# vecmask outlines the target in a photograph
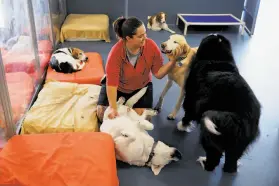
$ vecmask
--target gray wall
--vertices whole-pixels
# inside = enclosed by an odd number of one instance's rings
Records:
[[[244,0],[129,0],[128,7],[128,12],[129,16],[135,16],[142,19],[145,23],[148,15],[152,15],[158,12],[163,11],[168,14],[168,24],[175,24],[176,16],[177,13],[232,13],[240,19],[243,7]],[[124,15],[125,9],[125,0],[99,0],[101,1],[93,0],[67,0],[67,13],[103,13],[108,14],[111,20],[113,20],[119,16]]]
[[[141,19],[146,22],[148,15],[152,15],[157,12],[163,11],[167,13],[168,17],[168,24],[175,24],[176,16],[179,13],[201,13],[199,14],[206,13],[231,13],[241,19],[241,15],[244,3],[244,0],[129,0],[129,14],[140,18]]]
[[[124,16],[125,8],[125,0],[67,0],[67,13],[69,14],[73,13],[78,14],[107,14],[109,17],[111,22],[120,16]]]

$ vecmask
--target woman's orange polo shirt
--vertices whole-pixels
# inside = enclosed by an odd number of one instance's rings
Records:
[[[155,42],[151,39],[147,38],[144,46],[142,47],[135,67],[130,63],[127,57],[125,47],[123,40],[119,40],[112,48],[108,56],[106,66],[107,86],[117,86],[119,91],[126,93],[130,93],[147,85],[152,79],[152,73],[156,74],[163,65],[163,59],[162,54],[159,48]]]

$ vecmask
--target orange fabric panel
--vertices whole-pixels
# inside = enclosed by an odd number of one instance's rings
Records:
[[[119,186],[119,181],[117,175],[116,163],[114,147],[114,143],[110,135],[99,132],[77,133],[38,134],[30,135],[18,135],[10,139],[0,153],[0,185],[5,184],[36,186],[93,186]]]
[[[30,102],[33,95],[35,89],[34,86],[31,76],[24,72],[16,72],[14,73],[6,73],[6,78],[9,92],[10,98],[13,114],[14,122],[17,122],[23,115]]]
[[[48,53],[51,54],[52,50],[52,45],[51,41],[47,40],[42,40],[38,42],[38,49],[40,54],[44,53]]]
[[[59,73],[54,71],[51,67],[48,68],[46,80],[54,80],[64,82],[69,82],[83,84],[93,84],[100,85],[100,81],[101,79],[104,75],[105,74],[102,61],[102,58],[100,54],[96,52],[89,52],[85,53],[88,57],[88,61],[84,68],[81,71],[70,74]]]
[[[3,61],[5,65],[5,71],[8,72],[25,72],[29,74],[34,74],[36,71],[36,65],[34,53],[30,54],[23,54],[11,53],[7,55],[5,55],[9,52],[4,49],[2,47],[1,49]],[[48,64],[51,56],[52,50],[52,43],[48,40],[42,40],[38,42],[38,48],[40,63],[41,70],[43,71],[44,69]]]
[[[22,55],[12,54],[10,55],[6,55],[3,57],[3,61],[5,66],[5,71],[8,72],[25,72],[29,74],[32,74],[36,72],[36,63],[34,54],[26,54]],[[40,62],[40,66],[42,70],[43,70],[48,63],[50,59],[51,55],[50,53],[41,53],[39,54]]]
[[[15,124],[23,115],[25,111],[31,100],[34,90],[33,80],[32,80],[31,76],[24,72],[17,72],[13,73],[6,73],[6,77],[7,83],[13,114],[13,120]],[[2,125],[0,120],[0,127],[4,129],[3,123]]]

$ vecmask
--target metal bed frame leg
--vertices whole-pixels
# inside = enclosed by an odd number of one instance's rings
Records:
[[[184,33],[184,35],[186,35],[188,26],[185,22]]]
[[[241,35],[244,35],[245,29],[245,23],[244,23],[241,25],[242,27]]]

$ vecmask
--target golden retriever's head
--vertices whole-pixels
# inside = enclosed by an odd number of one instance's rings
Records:
[[[162,24],[165,23],[166,23],[166,13],[162,12],[159,12],[156,16],[156,20],[157,22]]]
[[[71,48],[71,51],[73,58],[78,59],[84,62],[88,60],[88,57],[85,55],[84,51],[83,51],[78,48]]]
[[[187,55],[187,54],[191,48],[190,47],[187,42],[184,36],[182,35],[175,34],[170,36],[169,40],[166,41],[161,44],[161,49],[162,53],[164,53],[170,58],[177,57],[181,57]]]

